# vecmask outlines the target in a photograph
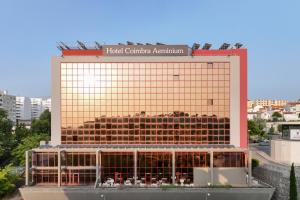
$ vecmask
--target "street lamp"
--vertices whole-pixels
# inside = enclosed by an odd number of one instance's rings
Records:
[[[207,200],[208,200],[208,197],[211,196],[211,193],[207,192],[205,198]],[[209,182],[207,183],[208,187],[211,187],[211,183]]]
[[[106,199],[104,195],[105,194],[101,194],[100,196],[101,200],[106,200]]]
[[[210,195],[212,194],[208,193],[206,195],[206,200],[208,200],[208,197],[212,196]]]

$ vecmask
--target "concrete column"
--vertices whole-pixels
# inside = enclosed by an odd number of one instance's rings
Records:
[[[96,150],[96,180],[98,180],[99,174],[99,150]]]
[[[213,185],[214,176],[213,169],[213,151],[210,151],[210,184]]]
[[[96,153],[96,179],[99,183],[99,180],[101,183],[101,173],[99,169],[100,167],[101,169],[101,154],[100,150],[97,150]]]
[[[175,177],[175,152],[173,149],[172,154],[172,183],[174,186],[176,182]]]
[[[252,182],[252,153],[250,149],[248,151],[248,185],[251,186]]]
[[[99,180],[102,184],[101,179],[102,175],[101,177],[102,171],[102,153],[100,150],[98,154],[99,154],[99,168],[98,166],[99,172],[97,173],[99,173],[98,177],[99,175]]]
[[[58,155],[58,187],[61,187],[61,151],[59,150],[57,151]]]
[[[30,180],[29,178],[29,182],[31,180],[33,183],[34,177],[34,175],[32,170],[34,169],[31,169],[30,170],[30,166],[32,168],[33,165],[34,151],[30,151],[29,154],[29,159],[30,157],[29,161],[29,174],[28,175],[30,176],[27,176],[32,178]]]
[[[137,177],[138,179],[137,174],[137,150],[136,150],[132,153],[134,153],[134,184],[138,183],[137,182]]]
[[[30,167],[29,160],[29,151],[26,151],[25,154],[26,161],[25,166],[25,185],[28,186],[29,184],[29,165]]]

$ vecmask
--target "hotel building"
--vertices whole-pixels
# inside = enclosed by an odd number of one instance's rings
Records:
[[[195,187],[206,187],[212,185],[228,185],[242,187],[248,187],[251,183],[251,166],[249,162],[251,156],[248,150],[247,119],[247,50],[243,48],[213,50],[190,48],[186,45],[104,45],[98,48],[86,48],[83,44],[82,48],[62,48],[62,56],[52,57],[52,131],[50,144],[26,152],[26,185],[37,186],[55,186],[62,188],[77,186],[113,187],[121,185],[128,186],[158,186],[171,185]]]

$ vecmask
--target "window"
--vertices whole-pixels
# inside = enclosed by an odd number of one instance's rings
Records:
[[[61,68],[61,144],[165,144],[229,144],[230,116],[230,63],[197,62],[197,63],[86,63],[62,63]],[[214,123],[200,123],[209,120]],[[205,136],[201,133],[210,133]],[[223,137],[219,137],[222,132]],[[193,118],[194,122],[190,123]]]
[[[179,74],[174,74],[173,77],[174,82],[175,81],[179,81]]]

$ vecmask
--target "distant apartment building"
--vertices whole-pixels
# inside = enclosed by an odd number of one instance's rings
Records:
[[[263,99],[257,99],[252,101],[254,106],[260,105],[258,106],[283,106],[287,104],[288,102],[288,100],[279,100]]]
[[[21,121],[26,121],[31,120],[31,105],[30,98],[22,96],[17,96],[16,99],[16,120],[20,122]]]
[[[283,112],[283,117],[285,120],[286,121],[300,121],[299,114],[295,112]]]
[[[50,112],[51,110],[51,98],[49,97],[47,98],[30,98],[31,104],[31,118],[34,119],[38,119],[42,112],[44,112],[47,108]]]
[[[290,103],[286,104],[285,109],[287,111],[291,112],[300,113],[300,102],[288,102]]]
[[[247,103],[247,108],[248,110],[253,108],[254,104],[255,103],[251,100],[248,100]]]
[[[0,89],[0,108],[1,108],[7,111],[8,118],[14,123],[16,122],[16,97],[12,95],[9,95],[7,91],[5,90],[1,91]]]
[[[51,99],[49,96],[48,98],[44,98],[42,102],[42,105],[45,111],[47,108],[51,113]]]

